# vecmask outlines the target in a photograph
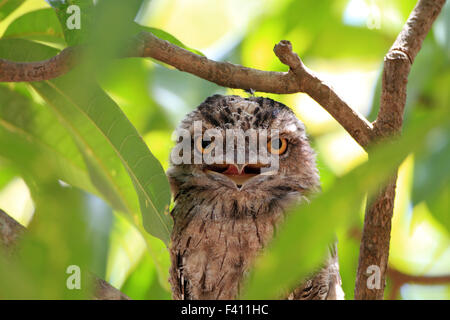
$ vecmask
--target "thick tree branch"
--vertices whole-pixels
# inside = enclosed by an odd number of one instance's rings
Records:
[[[15,251],[15,248],[22,234],[25,233],[26,229],[11,217],[2,210],[0,208],[0,244],[6,248],[8,253],[11,253]],[[101,300],[127,300],[131,299],[105,281],[92,274],[90,276],[95,286],[95,291],[92,299]]]
[[[292,52],[291,44],[287,41],[281,41],[274,50],[280,60],[292,69],[288,72],[277,72],[263,71],[225,62],[217,62],[196,54],[165,41],[148,32],[141,32],[132,42],[125,56],[134,57],[149,57],[165,63],[174,67],[181,71],[187,72],[219,85],[231,88],[252,89],[257,91],[282,94],[304,92],[308,94],[326,109],[350,134],[360,145],[366,147],[372,139],[372,124],[350,107],[327,85],[303,65],[299,57]],[[81,48],[66,48],[53,58],[39,62],[14,62],[0,59],[0,82],[38,81],[51,79],[67,73],[77,62],[81,53]]]
[[[80,52],[81,51],[79,47],[68,47],[63,50],[56,56],[46,60],[35,62],[16,62],[3,59],[0,59],[0,82],[8,82],[39,81],[53,79],[66,73],[72,69],[76,63]]]
[[[445,4],[445,0],[419,0],[395,42],[385,57],[382,81],[382,89],[379,114],[374,124],[374,134],[375,142],[379,142],[385,138],[400,133],[402,127],[406,96],[407,78],[412,64],[422,44],[434,21]],[[383,299],[388,261],[391,225],[391,220],[393,213],[396,183],[396,174],[378,193],[368,204],[366,211],[363,230],[355,289],[355,299]],[[381,274],[381,280],[379,289],[369,289],[367,285],[368,276],[367,271],[371,265],[380,267]]]

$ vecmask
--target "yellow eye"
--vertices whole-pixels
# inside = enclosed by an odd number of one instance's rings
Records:
[[[277,155],[281,155],[281,154],[285,153],[288,144],[286,139],[284,138],[278,138],[280,139],[271,140],[268,142],[267,147],[270,153]]]
[[[201,136],[195,140],[195,146],[198,152],[202,153],[203,154],[207,154],[211,152],[215,146],[215,142],[213,141],[211,141],[203,140]]]

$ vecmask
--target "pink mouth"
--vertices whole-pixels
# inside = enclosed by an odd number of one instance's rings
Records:
[[[246,182],[251,178],[256,176],[261,173],[261,168],[266,166],[259,164],[250,164],[244,165],[239,169],[237,165],[231,164],[214,164],[207,167],[205,171],[208,172],[215,172],[221,174],[225,176],[234,182],[239,189]]]
[[[228,165],[228,167],[225,171],[221,172],[222,174],[227,175],[242,175],[245,173],[240,173],[238,169],[235,165]]]

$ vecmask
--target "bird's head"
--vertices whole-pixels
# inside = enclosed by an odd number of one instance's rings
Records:
[[[318,188],[319,180],[315,162],[315,155],[308,141],[303,124],[287,106],[268,98],[256,97],[244,98],[237,96],[227,96],[215,95],[208,98],[182,121],[175,133],[177,144],[172,150],[170,160],[171,166],[167,172],[175,198],[183,194],[201,192],[212,197],[219,193],[230,199],[283,197],[294,194],[303,195]]]

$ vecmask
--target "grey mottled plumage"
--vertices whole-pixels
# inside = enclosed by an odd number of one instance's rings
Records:
[[[238,297],[241,283],[255,258],[273,237],[278,225],[283,221],[285,209],[294,202],[306,199],[309,194],[319,190],[319,177],[315,162],[315,154],[309,144],[303,125],[289,108],[282,104],[267,98],[258,97],[244,98],[237,96],[225,96],[215,95],[207,99],[195,110],[186,116],[179,127],[193,132],[193,121],[202,120],[204,130],[217,127],[222,133],[227,129],[278,129],[281,136],[289,142],[286,150],[280,157],[279,171],[274,175],[255,175],[240,187],[226,175],[218,172],[204,164],[172,164],[168,171],[168,175],[175,198],[175,204],[172,214],[174,221],[170,250],[171,258],[170,282],[172,287],[174,299],[233,299]],[[336,254],[332,250],[329,260],[324,263],[324,267],[285,298],[294,299],[335,299],[341,296],[340,281]]]

